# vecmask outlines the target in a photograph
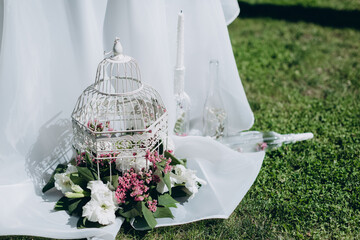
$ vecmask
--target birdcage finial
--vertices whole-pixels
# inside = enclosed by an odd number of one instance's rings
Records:
[[[120,39],[117,37],[116,36],[114,43],[113,50],[114,56],[122,55],[123,51],[123,48],[120,42]]]

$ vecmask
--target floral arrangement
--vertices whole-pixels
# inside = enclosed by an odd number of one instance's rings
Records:
[[[157,150],[152,152],[148,150],[144,158],[140,158],[136,161],[118,158],[115,154],[102,155],[101,159],[92,159],[87,152],[77,153],[76,157],[68,164],[59,164],[52,175],[49,181],[43,188],[44,193],[55,187],[65,195],[55,204],[55,210],[64,210],[73,215],[80,217],[77,224],[77,228],[99,227],[113,223],[118,215],[129,221],[133,219],[144,223],[150,228],[154,228],[157,223],[156,218],[174,218],[170,209],[172,207],[176,208],[177,197],[186,197],[190,199],[197,193],[200,186],[207,183],[203,180],[197,177],[195,171],[186,168],[186,159],[178,159],[169,151],[165,151],[160,154]],[[98,126],[88,126],[98,128]]]

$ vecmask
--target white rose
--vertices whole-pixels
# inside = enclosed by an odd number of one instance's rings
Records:
[[[189,192],[191,194],[190,199],[194,197],[194,196],[198,191],[198,183],[203,184],[201,185],[206,185],[206,181],[205,181],[201,179],[196,176],[196,171],[194,170],[188,169],[184,167],[185,166],[179,164],[174,166],[173,169],[175,173],[171,172],[170,174],[170,178],[173,184],[174,183],[181,184],[185,183],[185,187]]]

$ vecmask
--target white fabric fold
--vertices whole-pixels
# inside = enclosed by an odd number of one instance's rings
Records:
[[[238,131],[251,128],[253,116],[245,95],[237,70],[226,26],[236,13],[238,8],[236,0],[133,0],[109,1],[95,0],[87,1],[55,0],[0,0],[0,131],[2,135],[0,142],[0,185],[0,215],[4,217],[0,221],[0,235],[32,235],[64,239],[83,238],[114,239],[122,223],[120,218],[112,225],[105,228],[77,230],[74,224],[76,220],[65,213],[52,211],[55,202],[60,196],[54,192],[43,196],[40,190],[58,163],[69,161],[72,154],[71,147],[72,132],[70,115],[78,97],[85,88],[94,82],[97,65],[103,58],[103,50],[110,50],[115,36],[120,37],[126,54],[133,56],[138,61],[144,82],[153,86],[159,91],[169,111],[171,125],[174,121],[173,92],[173,68],[175,64],[177,14],[182,8],[185,14],[185,39],[186,89],[192,99],[192,128],[201,129],[201,116],[206,94],[208,74],[208,63],[211,57],[220,60],[221,89],[229,116],[230,131]],[[197,197],[176,211],[177,222],[159,220],[161,226],[188,222],[213,217],[227,217],[240,201],[256,177],[264,154],[238,154],[211,140],[200,137],[177,139],[177,154],[189,157],[189,166],[198,170],[201,177],[205,177],[209,184],[202,189]],[[238,164],[239,169],[250,174],[241,176],[233,182],[239,185],[240,192],[232,199],[224,198],[223,185],[228,185],[223,178],[228,164]],[[210,195],[218,208],[210,208],[188,211]],[[218,166],[210,159],[217,155],[223,173],[216,173]],[[200,149],[189,147],[188,140]]]
[[[69,216],[65,211],[54,211],[53,208],[60,195],[54,191],[42,197],[35,194],[32,181],[29,180],[24,182],[12,185],[0,186],[1,197],[0,200],[1,211],[0,226],[0,235],[28,235],[67,239],[82,238],[89,236],[97,237],[106,240],[114,240],[123,220],[122,218],[117,218],[116,223],[100,229],[99,228],[77,229],[76,225],[78,218]]]
[[[240,12],[240,9],[237,0],[221,0],[222,7],[226,23],[228,25],[234,21],[236,19]]]
[[[233,53],[222,6],[220,0],[156,0],[152,1],[134,0],[126,0],[122,1],[108,0],[106,16],[104,27],[104,49],[111,49],[115,36],[119,37],[124,48],[124,52],[138,60],[143,81],[155,87],[159,92],[168,108],[170,125],[172,127],[175,121],[173,97],[173,69],[175,65],[176,51],[177,15],[182,9],[185,19],[184,23],[185,73],[185,90],[189,95],[192,101],[191,116],[191,128],[202,130],[202,115],[206,97],[209,78],[209,60],[218,59],[220,66],[219,71],[220,91],[223,97],[224,105],[229,116],[228,123],[229,127],[228,132],[233,133],[248,129],[252,126],[254,119],[239,77]],[[231,4],[230,0],[224,1],[224,5]]]
[[[209,138],[201,137],[174,137],[176,149],[175,153],[178,158],[187,158],[188,167],[197,171],[197,176],[207,181],[207,184],[202,186],[193,199],[181,204],[177,204],[177,208],[170,208],[175,218],[173,219],[166,218],[162,219],[157,219],[158,227],[182,224],[212,218],[228,218],[245,195],[255,180],[260,170],[265,152],[250,153],[238,153]],[[134,229],[143,230],[143,228],[134,224]]]

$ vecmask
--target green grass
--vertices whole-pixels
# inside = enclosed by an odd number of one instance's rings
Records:
[[[335,238],[360,238],[360,148],[360,108],[359,101],[360,65],[359,51],[360,45],[360,32],[354,30],[325,28],[310,24],[258,19],[239,19],[229,28],[239,71],[250,103],[254,112],[256,121],[253,130],[271,130],[283,133],[313,131],[315,140],[287,146],[266,156],[262,169],[255,183],[238,208],[239,213],[244,214],[244,219],[253,217],[253,224],[260,226],[258,232],[254,231],[245,238],[261,237],[270,238],[320,238],[324,239]],[[242,224],[240,228],[247,229],[246,224]]]
[[[360,32],[354,29],[325,27],[309,23],[258,18],[254,19],[238,19],[228,27],[237,64],[241,78],[256,120],[253,129],[262,131],[271,130],[281,133],[314,132],[314,140],[285,146],[266,155],[262,168],[253,186],[228,220],[208,220],[190,224],[156,229],[148,232],[137,232],[126,224],[120,229],[117,239],[360,239],[360,94]],[[329,7],[339,9],[360,9],[360,3],[356,1],[326,1],[322,0],[292,1],[248,0],[249,3],[303,4],[305,6]],[[12,237],[11,239],[41,239]]]
[[[308,7],[312,7],[329,8],[341,10],[349,10],[360,9],[360,1],[356,0],[239,0],[245,2],[252,4],[269,4],[282,5],[291,6],[298,5]]]

